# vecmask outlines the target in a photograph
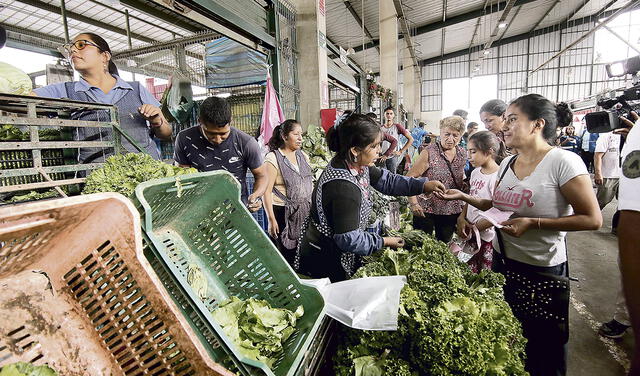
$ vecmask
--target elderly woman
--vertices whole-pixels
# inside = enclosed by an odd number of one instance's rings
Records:
[[[80,101],[114,105],[118,107],[120,126],[133,140],[155,159],[160,159],[160,154],[152,136],[153,135],[161,139],[169,139],[173,131],[162,114],[157,100],[139,82],[127,82],[119,77],[117,66],[113,63],[110,47],[102,37],[92,33],[81,33],[61,48],[80,77],[79,81],[53,84],[34,90],[33,95],[52,98],[67,98]],[[85,163],[104,161],[102,160],[114,151],[95,148],[81,148],[79,155],[80,162]],[[79,127],[75,135],[75,140],[92,141],[111,138],[110,133],[106,130],[99,131],[95,128],[85,128]],[[80,114],[75,118],[81,120],[107,120],[109,115],[98,111],[89,111]],[[122,143],[124,148],[131,152],[137,151],[131,143],[123,138]]]
[[[440,120],[440,136],[439,140],[428,145],[420,154],[414,165],[409,171],[407,177],[427,177],[430,181],[434,180],[442,182],[447,189],[454,189],[464,190],[464,170],[467,160],[465,150],[459,145],[465,126],[464,118],[457,116],[451,116]],[[433,195],[422,195],[408,198],[414,215],[413,224],[414,228],[423,230],[429,235],[435,230],[436,239],[449,243],[456,228],[457,219],[462,210],[463,203],[459,201],[446,201],[438,198]]]

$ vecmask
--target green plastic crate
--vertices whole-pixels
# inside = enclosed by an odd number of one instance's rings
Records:
[[[214,171],[181,176],[178,183],[174,177],[154,180],[140,184],[136,189],[134,200],[142,215],[143,230],[153,251],[148,257],[158,256],[179,287],[171,293],[186,294],[186,299],[198,312],[195,322],[193,312],[182,311],[192,318],[192,324],[204,322],[222,343],[215,344],[212,336],[208,335],[206,342],[210,347],[216,361],[220,361],[220,347],[248,367],[239,367],[242,374],[293,376],[312,342],[324,316],[324,300],[316,288],[304,286],[240,200],[240,185],[232,175],[223,171]],[[298,320],[296,332],[284,344],[285,352],[271,370],[263,363],[246,358],[239,353],[210,314],[219,303],[234,295],[242,299],[252,297],[268,301],[272,306],[294,310],[302,304],[306,313]]]

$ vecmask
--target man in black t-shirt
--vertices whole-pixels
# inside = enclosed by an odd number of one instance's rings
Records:
[[[239,130],[230,126],[231,118],[231,107],[225,99],[217,97],[210,97],[203,101],[199,111],[199,125],[181,131],[176,138],[174,152],[174,159],[177,165],[184,167],[192,167],[202,172],[206,171],[225,170],[231,173],[241,183],[241,194],[243,202],[248,205],[250,211],[257,211],[262,205],[261,198],[266,190],[268,183],[266,169],[263,165],[263,158],[257,141],[250,136]],[[255,179],[253,193],[248,195],[246,183],[246,176],[248,168],[252,173]]]

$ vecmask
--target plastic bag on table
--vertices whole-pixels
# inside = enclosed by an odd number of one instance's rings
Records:
[[[397,330],[400,299],[400,292],[406,283],[406,276],[380,276],[355,279],[330,284],[328,279],[314,280],[303,280],[303,283],[313,286],[319,289],[325,301],[328,316],[352,328],[364,330]]]
[[[475,225],[471,227],[471,231],[465,239],[460,239],[457,241],[451,241],[449,244],[449,248],[452,253],[462,262],[466,263],[480,250],[481,244],[481,239],[479,231]]]

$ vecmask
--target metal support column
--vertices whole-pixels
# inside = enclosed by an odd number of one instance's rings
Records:
[[[67,43],[70,41],[68,28],[67,15],[66,8],[66,4],[65,0],[61,0],[61,12],[63,27],[64,29],[65,43]]]
[[[126,30],[128,45],[129,49],[132,49],[132,43],[130,25],[130,18],[129,14],[128,9],[125,9]],[[134,81],[136,80],[135,75],[135,73],[132,73],[132,80]]]
[[[359,89],[360,87],[360,92],[356,94],[355,99],[355,109],[360,109],[360,113],[366,113],[366,112],[363,106],[363,96],[366,95],[366,90],[363,90],[364,86],[362,82],[363,78],[362,74],[357,74],[359,75],[355,75],[356,83]],[[364,81],[366,82],[366,77]]]
[[[275,47],[270,50],[269,59],[271,66],[271,77],[273,86],[280,100],[283,100],[280,96],[280,71],[281,53],[280,49],[281,45],[280,34],[279,15],[278,10],[279,4],[278,0],[273,0],[268,8],[268,30],[270,35],[274,37],[275,41]]]

